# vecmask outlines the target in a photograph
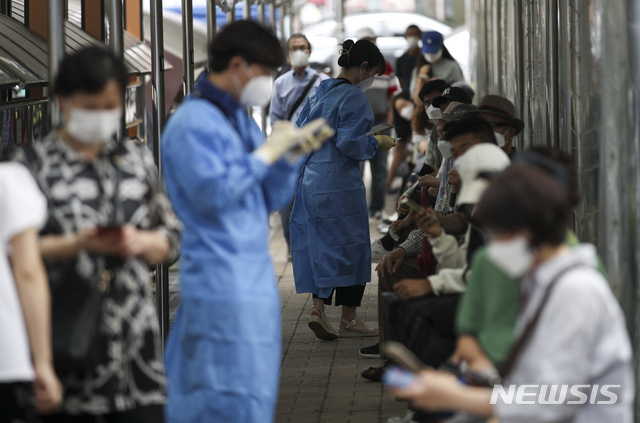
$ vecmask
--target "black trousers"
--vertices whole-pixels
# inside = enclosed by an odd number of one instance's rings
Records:
[[[164,423],[164,407],[161,405],[153,405],[151,406],[139,407],[128,411],[103,415],[99,416],[82,414],[81,415],[55,414],[41,417],[42,423]]]
[[[360,307],[366,285],[352,285],[354,286],[340,287],[336,287],[331,293],[328,298],[324,299],[323,298],[325,305],[331,305],[334,292],[335,292],[336,302],[335,306]],[[317,295],[313,294],[313,298],[319,298]]]
[[[23,423],[33,423],[37,422],[32,404],[33,402],[32,384],[28,382],[19,382],[17,383],[4,383],[0,384],[0,423],[13,423],[18,422]]]

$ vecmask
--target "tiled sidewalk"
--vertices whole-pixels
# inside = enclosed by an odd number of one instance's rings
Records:
[[[364,367],[381,365],[381,360],[361,358],[358,354],[359,348],[374,344],[378,338],[340,339],[333,341],[319,341],[307,326],[307,322],[311,307],[311,296],[307,294],[296,294],[291,264],[287,262],[287,248],[279,227],[271,241],[270,246],[282,299],[283,357],[280,384],[280,390],[276,423],[362,423],[385,422],[390,417],[406,414],[406,404],[396,401],[384,391],[381,384],[368,381],[359,376]],[[377,327],[377,278],[374,273],[374,281],[367,286],[358,317],[373,327]],[[327,312],[335,329],[337,329],[341,310],[337,307],[328,307]]]

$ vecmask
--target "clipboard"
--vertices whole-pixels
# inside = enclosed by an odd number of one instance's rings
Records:
[[[380,123],[380,124],[373,126],[371,130],[365,134],[368,135],[374,135],[380,132],[385,132],[391,129],[395,126],[387,123]]]

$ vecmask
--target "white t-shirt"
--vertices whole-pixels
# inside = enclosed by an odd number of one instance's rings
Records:
[[[23,165],[16,163],[0,163],[0,170],[0,354],[0,383],[6,383],[32,380],[34,376],[26,328],[13,274],[11,270],[8,258],[10,240],[16,235],[32,227],[40,228],[45,222],[47,207],[46,199],[37,185],[31,174]]]

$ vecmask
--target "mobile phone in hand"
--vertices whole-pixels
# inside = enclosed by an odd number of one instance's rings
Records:
[[[425,163],[419,171],[418,174],[420,177],[424,177],[424,176],[435,173],[436,171],[435,167],[426,163]]]
[[[426,214],[426,210],[419,205],[414,201],[409,198],[406,198],[402,200],[401,204],[405,205],[411,210],[415,212],[425,212]]]
[[[399,301],[401,301],[401,300],[397,293],[393,292],[382,292],[382,296],[384,300],[388,303]]]
[[[120,226],[98,226],[97,229],[97,235],[101,237],[105,237],[113,235],[121,236],[122,234],[122,227]]]
[[[384,384],[388,387],[392,389],[397,390],[405,389],[418,380],[416,374],[404,369],[397,366],[392,366],[385,370],[382,376],[382,380]]]

